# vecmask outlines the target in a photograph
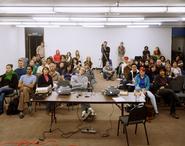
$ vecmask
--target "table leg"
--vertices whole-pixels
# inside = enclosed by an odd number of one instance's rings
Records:
[[[50,133],[52,130],[52,126],[54,121],[56,124],[56,103],[51,103],[51,114],[50,127],[50,131],[49,129]]]

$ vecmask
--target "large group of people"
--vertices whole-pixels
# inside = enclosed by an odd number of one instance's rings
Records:
[[[45,87],[49,86],[54,87],[57,82],[64,80],[70,81],[72,87],[79,86],[82,88],[86,89],[89,87],[93,88],[93,86],[96,82],[95,76],[93,72],[92,67],[93,63],[90,56],[86,57],[85,61],[81,61],[79,49],[75,51],[75,57],[72,56],[71,52],[67,52],[67,54],[61,54],[59,49],[57,49],[55,54],[45,59],[44,50],[44,43],[42,42],[40,46],[37,47],[37,54],[30,60],[21,57],[18,61],[18,67],[14,70],[11,64],[6,64],[6,72],[0,78],[0,114],[4,113],[3,112],[3,106],[5,95],[11,93],[15,90],[19,90],[19,102],[18,109],[20,112],[19,117],[22,118],[24,117],[24,111],[27,106],[30,113],[31,111],[30,97],[37,87]],[[135,90],[141,90],[150,100],[156,114],[159,114],[155,94],[157,93],[165,99],[170,105],[170,115],[175,118],[178,118],[176,111],[176,105],[179,101],[174,91],[168,88],[170,78],[176,78],[176,77],[184,74],[184,67],[182,59],[179,55],[173,61],[167,60],[165,58],[161,53],[159,47],[156,47],[151,55],[148,45],[144,47],[143,56],[137,56],[133,59],[131,59],[125,55],[126,50],[122,41],[118,47],[118,58],[120,61],[119,65],[115,70],[112,66],[112,62],[110,58],[110,48],[107,44],[107,41],[104,41],[101,46],[102,58],[102,72],[103,78],[107,80],[111,80],[115,75],[121,80],[118,88],[132,92]],[[93,114],[94,111],[89,104],[82,104],[82,118],[86,114],[88,110]]]

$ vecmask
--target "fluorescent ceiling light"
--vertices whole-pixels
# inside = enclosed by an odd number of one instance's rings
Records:
[[[64,25],[65,27],[65,25],[69,26],[73,25],[74,26],[78,25],[78,23],[60,23],[52,22],[49,24],[54,25]]]
[[[145,19],[141,17],[142,18],[107,18],[108,21],[112,22],[125,21],[143,21]]]
[[[153,6],[149,7],[145,6],[147,7],[140,7],[136,6],[138,7],[112,7],[110,11],[112,12],[125,13],[158,13],[165,12],[167,11],[167,7],[151,7]]]
[[[145,22],[141,23],[131,23],[134,25],[161,25],[163,23],[150,23]]]
[[[0,25],[16,25],[21,24],[21,22],[0,22]]]
[[[94,25],[104,25],[104,23],[79,23],[79,25],[91,25],[89,26]]]
[[[42,27],[49,28],[47,27],[52,28],[59,28],[61,26],[57,25],[16,25],[16,27]]]
[[[183,20],[184,21],[185,21],[185,17],[181,19]]]
[[[109,25],[116,26],[129,25],[133,23],[105,23],[105,25]]]
[[[104,13],[109,12],[109,8],[107,7],[55,7],[54,10],[55,12],[70,13]]]
[[[83,25],[81,26],[85,27],[98,28],[103,28],[105,26],[103,25]]]
[[[181,21],[181,18],[147,18],[149,19],[145,19],[145,21],[150,22],[170,22]]]
[[[53,8],[51,7],[0,7],[0,13],[54,13]]]
[[[185,6],[183,7],[168,7],[168,11],[166,12],[173,13],[185,13]]]
[[[106,21],[106,18],[70,18],[70,20],[75,21],[93,21],[91,22],[98,21]]]
[[[51,23],[47,22],[24,22],[21,24],[26,25],[49,25]]]
[[[129,25],[126,27],[131,28],[148,28],[150,26],[148,25]]]
[[[69,21],[69,18],[53,17],[33,17],[34,20],[39,21]]]

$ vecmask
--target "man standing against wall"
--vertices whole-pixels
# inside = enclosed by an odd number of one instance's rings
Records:
[[[103,68],[105,66],[107,61],[109,62],[110,60],[109,56],[110,58],[110,47],[107,46],[107,41],[104,41],[101,47],[102,58],[102,62]]]
[[[45,57],[45,53],[44,42],[40,42],[42,43],[36,48],[36,54],[39,54],[41,58],[44,58]]]
[[[122,60],[122,58],[125,54],[125,50],[124,43],[122,42],[120,42],[120,45],[118,47],[118,62],[119,64]]]

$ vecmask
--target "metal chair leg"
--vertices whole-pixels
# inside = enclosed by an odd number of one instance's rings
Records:
[[[124,129],[126,134],[127,146],[129,146],[129,143],[127,130],[126,125],[124,125]]]
[[[143,123],[144,125],[145,132],[147,140],[147,144],[149,145],[149,141],[147,131],[145,123]]]
[[[118,125],[117,132],[117,136],[119,136],[119,134],[120,122],[122,121],[118,120]]]
[[[136,124],[135,131],[135,135],[137,132],[137,125],[139,124]]]

